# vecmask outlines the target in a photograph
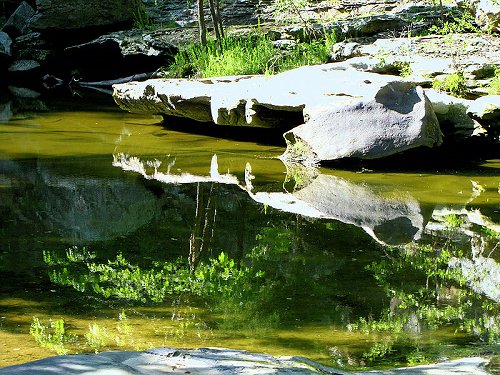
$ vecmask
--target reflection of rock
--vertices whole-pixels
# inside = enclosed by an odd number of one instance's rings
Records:
[[[9,121],[12,117],[13,116],[12,107],[11,109],[12,104],[9,100],[8,102],[0,102],[0,123],[5,123]]]
[[[448,207],[436,208],[432,214],[432,220],[427,224],[425,231],[434,235],[449,238],[456,242],[461,242],[471,249],[470,258],[452,258],[449,262],[450,268],[460,270],[461,279],[466,280],[467,285],[477,293],[480,293],[495,301],[500,303],[500,265],[490,257],[500,244],[500,224],[482,213],[480,209],[472,209],[468,207],[452,208]],[[485,190],[482,186],[473,182],[473,191],[469,204]]]
[[[113,155],[113,166],[119,167],[126,171],[133,171],[138,173],[147,179],[152,179],[169,184],[179,184],[205,182],[214,182],[226,184],[236,185],[240,184],[238,180],[235,176],[228,174],[221,175],[218,171],[217,155],[212,156],[209,175],[203,176],[188,173],[176,174],[170,173],[170,169],[175,163],[175,159],[172,159],[170,164],[165,172],[157,171],[161,164],[158,160],[145,162],[136,157],[131,156],[119,153],[121,154]]]
[[[484,294],[496,302],[500,302],[500,265],[493,259],[480,256],[472,259],[462,259],[454,258],[450,260],[449,265],[451,268],[460,270],[463,277],[467,282],[471,289],[478,293]]]
[[[493,237],[495,233],[500,233],[500,223],[494,222],[492,218],[485,215],[478,209],[468,209],[464,207],[459,208],[443,207],[437,207],[432,214],[432,220],[427,225],[425,231],[437,236],[441,232],[444,237],[449,237],[451,231],[455,240],[461,240],[469,241],[470,238]]]
[[[297,173],[292,179],[296,181],[293,192],[269,192],[265,191],[253,192],[251,168],[248,163],[245,172],[245,183],[239,181],[236,176],[229,174],[219,174],[216,154],[212,159],[209,174],[202,176],[186,173],[178,174],[170,173],[170,168],[165,172],[158,172],[160,164],[157,160],[153,161],[142,161],[136,157],[119,154],[114,156],[113,165],[128,171],[135,171],[148,179],[152,179],[167,183],[177,184],[203,182],[213,182],[237,185],[248,192],[250,197],[255,201],[283,211],[300,214],[308,217],[334,219],[363,228],[367,233],[380,242],[392,245],[407,243],[420,237],[426,220],[423,215],[419,204],[413,197],[401,194],[396,197],[385,195],[365,186],[352,183],[347,180],[333,176],[318,174],[316,170],[307,174],[294,168],[287,170]],[[298,182],[297,175],[301,176]]]
[[[411,196],[390,197],[377,192],[370,188],[352,183],[347,180],[332,176],[320,174],[307,186],[290,194],[278,193],[265,193],[261,192],[250,195],[256,200],[287,211],[296,212],[307,216],[334,219],[361,227],[374,238],[380,242],[391,245],[407,243],[420,237],[425,221],[419,203]]]
[[[98,178],[80,178],[72,176],[63,176],[52,171],[50,167],[40,164],[27,166],[3,160],[0,164],[0,174],[6,178],[12,178],[16,181],[16,188],[30,191],[32,196],[29,204],[31,208],[26,207],[19,211],[31,213],[34,224],[39,222],[49,229],[61,233],[64,239],[76,244],[113,239],[133,232],[150,221],[156,214],[158,209],[154,195],[140,184],[132,183],[128,180],[122,180]],[[15,202],[14,206],[27,204],[22,202]]]

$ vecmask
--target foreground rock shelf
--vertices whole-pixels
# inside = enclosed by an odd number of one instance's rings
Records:
[[[479,375],[488,374],[484,369],[488,359],[476,357],[411,368],[402,368],[389,371],[348,372],[327,367],[302,357],[275,357],[270,355],[250,353],[245,351],[213,348],[190,349],[181,349],[161,348],[148,350],[141,352],[106,352],[98,354],[85,354],[53,357],[25,364],[8,367],[0,369],[0,374],[9,375],[40,374],[44,375],[64,373],[69,375],[76,374],[85,374],[89,375],[108,374],[133,375],[144,374],[152,375],[161,374],[211,374],[215,375],[230,374],[295,374],[299,375],[316,374],[358,375],[367,374],[417,374],[422,375],[429,374],[462,374]]]

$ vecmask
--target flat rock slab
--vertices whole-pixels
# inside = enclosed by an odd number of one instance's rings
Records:
[[[432,147],[441,144],[441,130],[431,105],[421,88],[416,89],[414,83],[402,82],[399,77],[358,71],[335,64],[300,67],[271,77],[261,76],[223,77],[198,80],[180,79],[158,79],[114,85],[114,99],[121,108],[133,112],[156,114],[190,119],[201,123],[212,122],[219,125],[294,129],[285,135],[288,147],[283,159],[311,163],[348,157],[379,158],[420,146]]]
[[[347,375],[382,374],[386,375],[399,374],[456,374],[487,375],[484,367],[488,361],[483,358],[469,358],[437,364],[385,371],[353,372],[346,372],[326,367],[302,357],[278,357],[262,354],[249,353],[245,351],[226,349],[206,348],[190,350],[180,349],[161,348],[139,352],[119,351],[96,354],[84,354],[53,357],[20,365],[11,366],[0,369],[0,375],[26,375],[30,374],[47,375],[57,374],[76,375],[135,375],[146,374],[150,375],[171,374],[206,374],[210,375],[241,374],[334,374]]]
[[[185,118],[202,122],[209,121],[219,125],[263,127],[290,127],[301,124],[308,118],[324,109],[360,101],[366,98],[371,99],[381,87],[394,80],[399,80],[398,77],[361,72],[333,64],[300,67],[274,76],[239,76],[199,79],[158,79],[114,85],[114,99],[121,108],[130,112],[160,114]]]

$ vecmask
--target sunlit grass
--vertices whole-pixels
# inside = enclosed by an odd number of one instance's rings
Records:
[[[174,62],[167,68],[166,77],[209,77],[254,74],[274,74],[305,65],[319,64],[327,62],[329,52],[336,39],[334,34],[325,35],[324,39],[292,44],[283,49],[275,47],[272,40],[263,34],[253,34],[243,37],[228,37],[220,41],[209,41],[205,47],[197,43],[191,44],[187,46],[175,56]]]

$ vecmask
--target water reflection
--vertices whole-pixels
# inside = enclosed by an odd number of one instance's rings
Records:
[[[220,346],[309,357],[335,367],[351,368],[405,365],[482,352],[498,352],[500,318],[498,292],[500,202],[498,165],[488,174],[379,173],[367,171],[301,170],[272,158],[283,152],[267,146],[232,142],[166,130],[151,121],[107,113],[91,115],[69,112],[13,121],[0,127],[0,271],[3,282],[0,286],[0,340],[9,348],[0,354],[0,364],[22,361],[18,353],[25,351],[24,361],[53,351],[68,352],[119,349],[140,349],[157,346]]]
[[[9,215],[10,220],[31,222],[38,226],[43,226],[43,230],[53,231],[66,240],[77,245],[90,242],[111,240],[133,232],[153,219],[159,212],[159,205],[153,194],[142,185],[136,182],[102,177],[91,178],[68,175],[60,175],[52,162],[37,159],[27,163],[5,160],[0,160],[0,173],[4,189],[8,186],[13,195],[12,199],[4,196],[0,205],[6,209],[10,208],[15,215]],[[23,197],[24,202],[14,199],[18,195]],[[25,195],[29,190],[29,198]]]
[[[213,155],[210,163],[206,164],[206,174],[172,171],[176,161],[176,157],[168,156],[166,166],[158,159],[144,161],[137,157],[120,153],[114,155],[113,165],[127,171],[137,172],[147,179],[153,179],[168,184],[185,184],[201,182],[209,182],[235,185],[247,192],[250,198],[259,203],[281,210],[313,218],[333,219],[360,227],[378,242],[387,245],[401,245],[420,239],[424,232],[436,235],[440,232],[448,236],[450,221],[454,216],[460,215],[465,217],[457,229],[466,227],[465,234],[467,239],[474,236],[475,232],[489,230],[493,233],[500,233],[500,225],[496,222],[500,217],[497,210],[492,210],[493,218],[480,213],[483,207],[476,208],[470,207],[485,189],[472,180],[472,190],[469,197],[465,194],[461,205],[453,204],[454,210],[436,203],[432,204],[421,201],[403,185],[397,184],[393,186],[376,181],[372,183],[355,175],[356,179],[343,178],[332,174],[322,174],[319,170],[293,165],[285,165],[287,173],[282,186],[270,185],[262,186],[252,173],[252,165],[247,163],[244,171],[238,174],[245,177],[240,179],[234,173],[219,174],[217,155]],[[500,201],[495,191],[483,200]]]
[[[247,163],[244,174],[245,180],[240,182],[237,176],[230,174],[220,174],[218,170],[217,155],[212,156],[209,170],[206,175],[197,175],[185,172],[180,174],[170,173],[176,159],[171,158],[164,171],[159,171],[162,162],[155,160],[142,161],[137,157],[117,153],[114,157],[113,165],[128,171],[134,171],[149,179],[153,179],[169,184],[180,184],[204,182],[210,182],[235,185],[248,192],[250,198],[257,202],[288,212],[314,218],[333,219],[360,227],[376,240],[384,244],[393,245],[403,244],[419,239],[428,218],[424,217],[418,201],[409,194],[398,192],[393,197],[383,194],[368,186],[364,186],[336,176],[319,174],[314,170],[300,171],[300,188],[294,188],[291,192],[283,191],[254,191],[253,184],[255,178],[252,174],[251,164]],[[290,174],[291,169],[288,165],[285,181],[293,180],[297,187],[297,167],[293,168],[294,174]],[[305,173],[308,180],[304,181]]]

